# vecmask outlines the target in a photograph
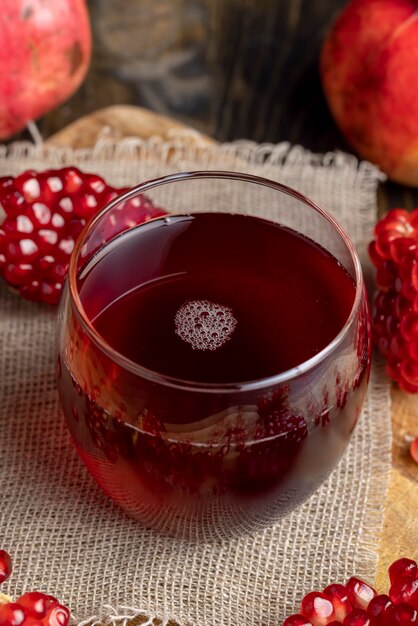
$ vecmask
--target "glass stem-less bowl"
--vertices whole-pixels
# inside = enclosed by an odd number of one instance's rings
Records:
[[[272,181],[232,172],[194,172],[174,175],[144,183],[111,202],[84,230],[74,250],[60,309],[58,349],[58,384],[62,406],[78,453],[97,482],[114,501],[145,524],[164,532],[195,539],[226,538],[266,527],[296,507],[318,488],[340,459],[360,415],[368,383],[370,363],[369,312],[359,260],[354,247],[340,226],[325,212],[298,192]],[[353,295],[344,317],[323,346],[286,369],[260,370],[265,350],[270,347],[277,356],[286,349],[289,364],[303,330],[310,341],[321,331],[306,308],[300,311],[302,323],[288,329],[274,323],[287,306],[297,274],[313,269],[309,249],[322,256],[351,283]],[[218,358],[218,348],[224,335],[231,351],[237,322],[227,300],[250,303],[259,323],[260,364],[248,348],[237,365],[239,372],[262,372],[252,378],[234,379],[234,366],[223,368],[227,359],[219,359],[219,380],[200,375],[176,375],[181,360],[169,359],[172,348],[196,359],[202,345],[183,346],[191,316],[198,313],[224,320],[205,348],[210,358]],[[201,300],[185,297],[175,315],[169,310],[166,287],[172,276],[190,279]],[[326,273],[305,280],[312,300],[326,289],[333,307],[349,296],[339,284],[333,290]],[[174,216],[135,226],[131,212],[146,199]],[[131,299],[140,287],[153,293],[155,314],[162,323],[139,307],[132,313]],[[146,343],[156,348],[148,360],[132,356],[134,347],[140,352]],[[173,348],[158,340],[173,328]],[[213,304],[213,294],[223,288],[223,302]],[[273,237],[271,245],[259,245],[264,232]],[[263,281],[256,299],[250,291],[258,281]],[[198,230],[202,223],[207,223],[207,239]],[[177,293],[178,284],[170,282],[170,294]],[[111,337],[124,337],[123,349]],[[277,295],[266,301],[268,289]],[[301,355],[306,345],[300,340]],[[236,263],[231,275],[229,263]],[[112,318],[106,313],[120,311]]]

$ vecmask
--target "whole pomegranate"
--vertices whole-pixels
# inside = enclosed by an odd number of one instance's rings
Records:
[[[1,0],[0,21],[0,139],[6,138],[25,127],[27,123],[41,116],[70,96],[79,86],[85,75],[90,62],[91,46],[91,37],[89,21],[85,0]]]
[[[352,0],[334,24],[323,45],[320,68],[323,86],[330,109],[338,125],[348,141],[361,156],[375,163],[394,180],[409,185],[418,186],[418,92],[417,87],[418,65],[418,0]]]

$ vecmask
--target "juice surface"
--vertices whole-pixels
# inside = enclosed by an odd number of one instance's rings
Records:
[[[199,213],[194,215],[162,218],[121,235],[92,259],[79,276],[80,296],[86,311],[98,332],[118,352],[144,367],[172,377],[206,383],[224,383],[250,381],[277,374],[302,363],[322,350],[339,332],[348,318],[355,296],[355,285],[352,278],[336,259],[313,241],[285,227],[255,217],[218,213]]]

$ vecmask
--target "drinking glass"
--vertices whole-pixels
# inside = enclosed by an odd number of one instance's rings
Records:
[[[108,204],[84,229],[73,252],[66,285],[60,305],[57,370],[59,394],[68,426],[79,455],[94,478],[112,500],[147,526],[169,534],[197,540],[225,539],[269,526],[303,502],[320,486],[336,465],[344,451],[360,415],[368,383],[370,367],[370,330],[368,305],[359,258],[348,236],[334,219],[302,194],[276,182],[245,174],[209,171],[175,174],[141,184]],[[260,379],[241,382],[207,383],[180,379],[151,370],[119,353],[99,333],[94,324],[96,300],[83,301],[80,294],[80,277],[85,266],[108,246],[124,245],[121,234],[131,228],[145,229],[146,225],[134,226],[129,217],[136,200],[147,198],[170,214],[190,215],[206,212],[253,215],[298,232],[332,254],[355,282],[355,294],[350,313],[336,336],[316,355],[288,370]],[[118,283],[126,293],[137,284],[137,265],[118,275]],[[268,436],[259,436],[258,424],[265,419],[280,417],[282,428]],[[145,254],[140,267],[152,277],[152,263]],[[218,251],[213,241],[213,256]]]

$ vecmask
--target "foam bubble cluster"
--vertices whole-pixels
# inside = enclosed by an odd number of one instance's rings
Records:
[[[175,316],[175,332],[181,339],[190,344],[193,350],[212,351],[216,350],[229,341],[237,325],[237,321],[231,308],[206,300],[189,300],[180,307]]]

